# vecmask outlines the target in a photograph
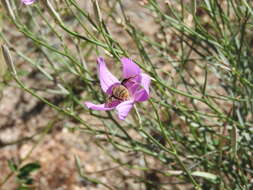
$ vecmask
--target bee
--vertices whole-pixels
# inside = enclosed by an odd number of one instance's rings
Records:
[[[114,87],[113,86],[112,92],[112,96],[117,99],[120,100],[124,101],[129,100],[130,96],[128,89],[123,85],[118,85]]]
[[[116,86],[112,88],[112,93],[108,99],[107,98],[106,105],[107,107],[111,107],[118,103],[120,101],[125,101],[130,99],[130,94],[128,90],[124,85],[120,84],[121,85],[116,85]]]
[[[114,103],[120,101],[126,101],[130,99],[130,95],[129,91],[125,85],[129,80],[133,78],[134,77],[130,77],[130,78],[125,79],[120,83],[122,84],[117,85],[112,88],[112,92],[111,96],[107,99],[106,104],[108,107],[113,106]]]

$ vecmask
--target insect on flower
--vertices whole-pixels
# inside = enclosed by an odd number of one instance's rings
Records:
[[[126,101],[130,99],[130,95],[128,89],[124,86],[120,84],[121,85],[116,85],[112,90],[112,95],[108,98],[108,102],[106,103],[109,103],[113,101],[115,99],[123,101]]]
[[[121,84],[113,86],[112,89],[112,93],[111,95],[108,99],[106,103],[108,105],[110,105],[111,102],[113,102],[113,100],[118,99],[116,100],[126,101],[130,99],[131,97],[129,91],[125,85],[127,82],[133,78],[135,77],[130,77],[126,79],[124,79],[121,83]]]
[[[95,110],[102,110],[106,111],[114,109],[118,112],[119,119],[124,120],[132,108],[135,103],[145,101],[149,98],[149,94],[150,78],[147,74],[141,73],[141,69],[130,59],[126,58],[122,58],[121,61],[123,65],[123,81],[121,82],[114,76],[110,72],[107,68],[104,59],[100,57],[97,59],[98,65],[98,71],[100,83],[102,89],[109,97],[106,102],[106,103],[98,105],[94,104],[90,102],[85,102],[85,105],[89,108]]]

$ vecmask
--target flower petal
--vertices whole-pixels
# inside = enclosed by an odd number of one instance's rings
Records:
[[[22,2],[26,5],[30,5],[36,0],[22,0]]]
[[[123,65],[123,78],[127,80],[127,79],[131,79],[132,81],[134,80],[136,82],[140,82],[141,78],[140,73],[141,75],[141,70],[138,65],[134,63],[131,59],[127,58],[122,58],[121,61]]]
[[[116,111],[117,109],[118,116],[120,120],[124,120],[127,116],[129,112],[132,108],[134,103],[134,101],[125,101],[121,103],[117,106],[116,107]]]
[[[129,84],[125,85],[130,93],[132,98],[133,97],[134,97],[136,92],[141,88],[139,87],[141,87],[139,83],[135,83],[131,84],[127,83]]]
[[[149,97],[149,88],[151,80],[151,79],[147,74],[143,74],[142,72],[141,77],[141,85],[143,88],[138,90],[138,91],[135,92],[134,97],[135,101],[139,102],[146,101]]]
[[[122,102],[122,100],[115,99],[114,97],[109,97],[107,102],[105,103],[105,107],[108,108],[112,108],[113,107],[114,108]]]
[[[106,107],[105,104],[97,104],[97,105],[90,102],[85,102],[85,104],[89,109],[103,111],[111,110],[115,108],[116,107]]]
[[[151,79],[149,75],[142,73],[141,76],[141,84],[148,94],[149,94],[149,88],[151,81]]]
[[[111,94],[110,89],[108,92],[108,90],[111,86],[116,84],[119,83],[120,85],[120,82],[116,77],[112,75],[110,71],[107,69],[104,59],[101,57],[100,56],[97,60],[98,64],[98,71],[100,82],[101,87],[104,92],[108,94]]]
[[[146,101],[149,97],[149,95],[147,93],[145,89],[141,89],[135,93],[134,100],[137,102],[141,102]]]

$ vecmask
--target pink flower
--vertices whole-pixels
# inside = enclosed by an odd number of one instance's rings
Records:
[[[132,108],[135,102],[139,102],[146,101],[149,97],[149,88],[151,79],[147,74],[141,73],[141,69],[130,59],[126,58],[122,58],[121,61],[123,65],[123,81],[121,82],[114,76],[111,73],[107,68],[104,59],[100,57],[97,59],[98,65],[98,73],[102,90],[110,97],[106,103],[97,105],[90,102],[85,102],[85,105],[89,108],[95,110],[102,110],[106,111],[116,109],[119,119],[124,120]]]
[[[20,0],[26,5],[30,5],[34,2],[36,1],[34,0]]]

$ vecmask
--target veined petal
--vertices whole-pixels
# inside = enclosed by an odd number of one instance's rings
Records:
[[[112,98],[108,98],[108,100],[105,104],[105,107],[110,108],[114,107],[112,108],[114,108],[122,102],[122,100],[115,99],[114,97],[110,97]]]
[[[143,74],[142,72],[141,77],[141,86],[144,87],[140,89],[135,92],[134,97],[135,101],[139,102],[146,101],[149,97],[149,88],[151,80],[151,79],[147,74]]]
[[[139,83],[132,83],[134,84],[127,83],[127,85],[125,85],[133,98],[135,94],[140,88],[141,87]]]
[[[134,63],[131,59],[127,58],[122,58],[121,61],[123,65],[123,78],[127,80],[127,79],[131,79],[129,80],[136,82],[140,82],[141,78],[140,73],[141,75],[141,70],[138,65]]]
[[[151,80],[150,76],[146,74],[142,73],[141,76],[141,84],[144,89],[145,89],[148,94],[149,94],[149,88]]]
[[[108,89],[113,85],[119,83],[120,85],[120,82],[116,77],[112,75],[110,71],[107,69],[104,59],[101,57],[100,56],[97,60],[98,64],[98,71],[100,82],[101,87],[104,92],[108,94],[110,94],[110,92],[108,92]]]
[[[134,104],[134,101],[125,101],[121,103],[117,106],[116,107],[116,111],[117,109],[118,116],[120,120],[124,120],[125,119],[132,108]]]
[[[89,109],[101,111],[105,111],[114,109],[116,107],[106,107],[106,105],[104,104],[94,104],[90,102],[85,102],[85,104]]]
[[[22,2],[26,5],[30,5],[36,0],[22,0]]]
[[[146,91],[146,90],[142,88],[143,89],[138,90],[135,94],[134,96],[134,100],[137,102],[141,102],[146,101],[149,97],[149,96]]]

